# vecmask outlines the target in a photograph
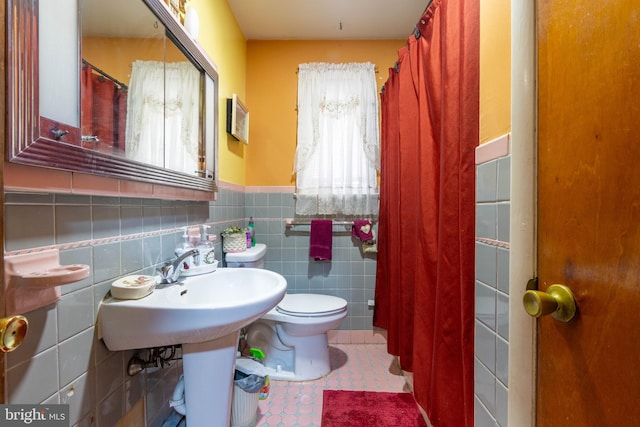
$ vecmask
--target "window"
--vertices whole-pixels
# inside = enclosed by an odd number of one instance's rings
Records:
[[[343,64],[311,63],[300,64],[298,76],[298,137],[294,168],[296,176],[296,214],[303,215],[321,214],[326,215],[377,215],[378,209],[377,173],[380,164],[379,146],[378,98],[374,65],[370,63],[351,63]]]

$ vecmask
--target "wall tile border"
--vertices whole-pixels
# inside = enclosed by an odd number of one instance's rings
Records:
[[[476,165],[507,156],[511,153],[511,147],[510,134],[508,133],[476,147],[476,154],[475,159]]]

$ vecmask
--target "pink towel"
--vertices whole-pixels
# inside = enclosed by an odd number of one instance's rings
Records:
[[[354,220],[351,232],[352,236],[364,242],[373,239],[373,228],[370,220]]]
[[[332,259],[332,220],[311,220],[310,237],[310,247],[309,256],[317,261],[330,260]]]

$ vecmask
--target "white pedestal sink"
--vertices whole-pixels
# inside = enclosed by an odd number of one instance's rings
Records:
[[[277,305],[285,295],[287,281],[279,274],[264,269],[228,269],[224,268],[204,275],[189,277],[176,284],[161,285],[149,296],[136,300],[122,300],[106,297],[100,306],[99,321],[102,337],[107,347],[112,351],[182,344],[187,424],[192,427],[228,427],[230,422],[231,396],[239,330],[257,319]]]

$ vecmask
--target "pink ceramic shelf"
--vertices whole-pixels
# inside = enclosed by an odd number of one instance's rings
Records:
[[[79,281],[89,276],[90,270],[89,266],[81,264],[60,265],[59,258],[59,251],[55,249],[5,257],[5,269],[6,301],[8,314],[20,314],[40,308],[58,301],[61,295],[59,286]]]
[[[39,287],[37,288],[58,286],[79,281],[89,276],[89,265],[73,264],[73,265],[59,266],[42,271],[38,271],[26,273],[16,276],[16,281],[19,286],[32,287]]]

